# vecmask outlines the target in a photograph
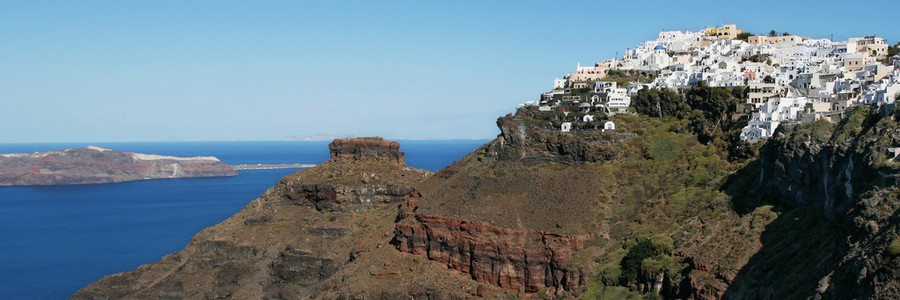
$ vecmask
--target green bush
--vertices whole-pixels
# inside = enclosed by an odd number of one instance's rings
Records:
[[[896,257],[896,256],[900,256],[900,239],[895,239],[895,240],[891,242],[888,246],[886,250],[889,255]]]
[[[772,210],[773,206],[771,205],[764,205],[755,209],[752,213],[752,217],[750,225],[752,229],[756,230],[762,228],[771,221],[778,217],[778,214]]]
[[[804,139],[804,140],[808,139],[819,142],[826,142],[831,136],[834,125],[826,119],[820,119],[814,122],[802,123],[796,126],[795,131],[797,133],[792,136],[795,138]]]
[[[840,123],[835,131],[835,140],[839,141],[852,140],[862,132],[864,122],[870,110],[867,106],[855,106],[852,110],[849,116]]]
[[[666,161],[674,160],[676,158],[686,149],[696,143],[696,138],[690,135],[678,134],[669,132],[656,137],[647,145],[646,153],[649,157],[655,160]]]

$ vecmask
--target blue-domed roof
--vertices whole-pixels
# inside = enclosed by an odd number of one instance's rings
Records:
[[[658,45],[653,49],[656,50],[666,50],[665,47],[662,46],[662,45]]]

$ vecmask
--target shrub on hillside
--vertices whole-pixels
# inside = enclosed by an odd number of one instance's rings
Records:
[[[888,254],[895,257],[900,255],[900,239],[896,239],[890,243],[886,250],[887,254]]]

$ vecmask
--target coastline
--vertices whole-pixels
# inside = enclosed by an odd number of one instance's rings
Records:
[[[280,169],[303,168],[310,168],[316,166],[316,164],[239,164],[230,166],[235,170],[261,170]]]

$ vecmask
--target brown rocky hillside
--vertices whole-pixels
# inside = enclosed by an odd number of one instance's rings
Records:
[[[108,276],[80,290],[72,299],[263,299],[348,298],[369,297],[393,299],[398,298],[464,298],[479,291],[479,285],[465,276],[448,272],[442,264],[424,258],[399,252],[389,244],[393,234],[398,205],[415,190],[412,185],[430,176],[430,172],[406,167],[396,142],[389,142],[379,138],[336,140],[332,145],[333,157],[326,163],[284,177],[280,183],[246,206],[238,213],[222,223],[204,230],[193,237],[185,249],[134,270]],[[498,288],[480,286],[481,293],[500,292]]]
[[[632,115],[615,115],[616,131],[581,129],[566,133],[551,129],[526,108],[497,120],[502,133],[495,140],[435,174],[407,167],[396,143],[377,138],[337,140],[330,146],[333,158],[327,163],[290,175],[231,218],[196,235],[186,249],[135,270],[109,276],[77,292],[75,299],[136,298],[231,298],[235,299],[384,298],[455,299],[481,297],[624,299],[867,298],[894,299],[900,296],[900,193],[897,188],[899,169],[895,157],[900,144],[900,123],[892,110],[859,108],[838,125],[822,122],[784,126],[758,153],[738,160],[728,145],[713,135],[708,143],[699,143],[690,120]]]

